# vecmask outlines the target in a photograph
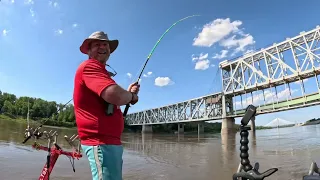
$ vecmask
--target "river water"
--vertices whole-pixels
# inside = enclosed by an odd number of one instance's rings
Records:
[[[124,155],[123,154],[124,164],[123,171],[124,179],[137,180],[208,180],[219,179],[223,180],[232,179],[233,172],[236,172],[240,159],[239,157],[240,137],[239,133],[227,136],[221,136],[220,134],[186,135],[160,135],[135,133],[128,133],[123,135]],[[276,167],[280,169],[271,177],[266,179],[281,180],[302,179],[302,176],[306,174],[312,161],[317,161],[320,165],[320,125],[311,125],[313,126],[294,127],[277,129],[257,130],[255,134],[249,134],[249,156],[252,166],[257,160],[260,164],[260,171],[264,171],[269,168]],[[43,167],[46,160],[47,152],[35,150],[31,148],[31,141],[26,144],[22,144],[25,125],[9,121],[0,120],[0,180],[36,180],[39,176],[40,172]],[[64,156],[60,156],[50,177],[50,180],[87,180],[91,179],[91,174],[86,156],[79,160],[75,160],[75,174],[72,170],[72,167],[68,158]],[[76,132],[75,130],[51,128],[46,127],[45,129],[50,129],[57,130],[60,135],[58,142],[64,149],[70,149],[63,137],[65,134],[69,136]],[[47,143],[43,141],[44,147]]]

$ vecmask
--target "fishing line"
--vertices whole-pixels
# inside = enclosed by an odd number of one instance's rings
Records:
[[[137,81],[133,80],[138,78],[135,78],[138,76],[139,72],[143,70],[142,69],[144,65],[145,64],[141,64],[140,69],[139,67],[140,71],[138,71],[137,72],[131,82],[131,84]]]
[[[172,24],[161,36],[156,43],[147,57],[147,58],[139,75],[137,80],[135,82],[139,83],[139,79],[140,80],[144,70],[146,66],[154,51],[160,42],[163,38],[170,30],[172,28],[177,24],[180,22],[192,17],[201,16],[199,15],[190,15],[192,16],[188,16],[181,19]],[[130,106],[130,103],[128,103],[125,108],[123,115],[124,117],[126,116]]]

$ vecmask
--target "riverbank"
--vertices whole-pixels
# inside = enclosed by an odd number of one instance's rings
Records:
[[[29,123],[31,127],[34,126],[38,126],[44,123],[43,126],[46,127],[52,128],[71,129],[76,129],[76,125],[75,123],[54,121],[53,120],[39,119],[35,120],[33,119],[29,119]],[[0,114],[0,119],[3,120],[8,121],[12,121],[21,124],[25,124],[27,127],[27,119],[19,116],[8,115],[4,114]],[[139,128],[133,128],[125,125],[124,132],[135,132],[139,131]]]
[[[318,119],[314,118],[312,119],[307,121],[301,124],[302,126],[315,125],[320,124],[320,118],[316,118]]]
[[[70,129],[75,129],[76,127],[76,123],[74,122],[66,122],[55,120],[57,121],[45,119],[29,119],[30,126],[37,126],[43,123],[45,127],[59,128]],[[177,131],[178,125],[177,123],[173,123],[171,124],[165,124],[153,125],[153,133],[158,134],[173,134]],[[208,133],[220,133],[222,124],[220,122],[212,123],[205,122],[204,125],[204,131]],[[0,114],[0,119],[20,123],[27,125],[27,119],[20,116],[16,116],[4,114]],[[196,122],[191,122],[186,124],[185,123],[184,131],[185,133],[190,134],[196,134],[198,130],[198,123]],[[125,123],[124,132],[139,133],[141,132],[142,128],[142,126],[130,126],[126,124]],[[256,130],[269,129],[271,129],[269,127],[257,126],[256,125]],[[239,129],[240,125],[236,124],[235,126],[235,130],[239,132]]]
[[[65,122],[56,121],[44,119],[31,119],[30,117],[29,122],[30,126],[35,126],[45,123],[42,125],[50,127],[68,128],[75,128],[75,123]],[[27,126],[27,119],[20,116],[17,116],[5,114],[0,114],[0,119],[9,121],[13,121],[19,123],[26,124]]]

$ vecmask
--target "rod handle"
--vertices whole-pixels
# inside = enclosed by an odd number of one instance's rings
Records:
[[[127,114],[130,106],[130,105],[131,104],[127,104],[123,113],[124,118]]]

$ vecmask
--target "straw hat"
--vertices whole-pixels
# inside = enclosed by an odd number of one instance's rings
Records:
[[[115,51],[118,46],[119,42],[118,40],[110,40],[108,39],[108,35],[106,34],[102,31],[97,31],[93,33],[86,39],[85,39],[80,47],[80,51],[85,54],[89,53],[88,52],[89,44],[94,40],[99,40],[108,41],[110,48],[110,54]]]

